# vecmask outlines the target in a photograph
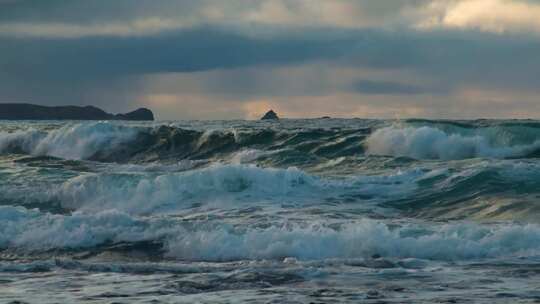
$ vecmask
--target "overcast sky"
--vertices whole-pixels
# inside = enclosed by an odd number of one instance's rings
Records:
[[[24,102],[48,105],[78,104],[99,106],[110,112],[124,112],[143,106],[151,108],[159,119],[216,119],[257,118],[270,108],[287,117],[316,117],[320,116],[382,118],[426,117],[437,118],[491,118],[495,117],[540,118],[540,0],[196,0],[70,0],[27,1],[21,0],[0,0],[0,102]]]

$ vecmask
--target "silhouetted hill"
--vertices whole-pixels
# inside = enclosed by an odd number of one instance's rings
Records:
[[[111,114],[106,112],[99,108],[92,106],[55,106],[53,107],[29,104],[17,103],[0,103],[0,120],[154,120],[154,115],[149,109],[141,108],[131,112],[123,114]]]

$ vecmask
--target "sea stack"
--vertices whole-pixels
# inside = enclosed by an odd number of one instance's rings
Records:
[[[279,120],[279,118],[277,114],[272,110],[270,110],[260,119],[263,120]]]

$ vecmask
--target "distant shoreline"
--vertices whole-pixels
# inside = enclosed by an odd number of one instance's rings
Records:
[[[142,121],[154,121],[154,116],[151,110],[144,108],[140,108],[134,111],[123,114],[114,114],[108,113],[98,107],[90,106],[46,106],[23,103],[0,103],[0,120],[119,120]]]

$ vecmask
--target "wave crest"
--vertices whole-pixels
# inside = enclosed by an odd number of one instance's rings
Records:
[[[479,157],[496,158],[521,157],[526,156],[540,149],[540,139],[529,144],[509,146],[500,146],[493,143],[495,141],[483,135],[463,135],[455,133],[447,133],[440,129],[426,126],[420,127],[405,127],[392,126],[375,130],[366,140],[367,150],[367,154],[404,157],[409,157],[417,159],[432,159],[453,160]]]
[[[92,157],[99,153],[110,151],[122,144],[133,140],[137,134],[137,130],[130,127],[126,127],[106,122],[97,122],[95,123],[86,123],[66,125],[58,129],[47,132],[37,130],[32,128],[24,131],[17,131],[12,133],[0,132],[0,153],[24,153],[39,156],[50,156],[68,159],[87,159]]]
[[[51,195],[59,199],[64,208],[88,210],[116,209],[138,214],[187,208],[195,204],[203,204],[226,206],[233,202],[233,207],[246,203],[250,204],[261,203],[315,204],[323,202],[325,198],[346,195],[351,198],[367,200],[371,197],[379,198],[403,196],[415,190],[416,180],[426,174],[420,170],[414,170],[379,176],[361,176],[345,179],[324,178],[312,175],[293,167],[286,169],[263,168],[252,165],[214,165],[203,169],[163,174],[110,173],[88,174],[73,178],[64,183],[59,189],[52,191]]]
[[[93,247],[108,243],[155,241],[162,243],[168,256],[179,260],[196,261],[220,261],[250,259],[280,259],[291,257],[301,260],[367,258],[376,254],[386,258],[414,258],[438,260],[463,260],[540,254],[540,226],[532,224],[523,225],[519,224],[482,225],[470,223],[424,225],[420,223],[401,224],[368,219],[343,222],[322,221],[298,222],[283,221],[261,226],[241,225],[237,226],[219,221],[196,221],[188,222],[168,217],[146,218],[137,218],[118,211],[104,211],[91,214],[77,213],[68,216],[45,214],[19,207],[0,206],[0,248],[27,251],[45,251],[55,249],[76,249]]]

